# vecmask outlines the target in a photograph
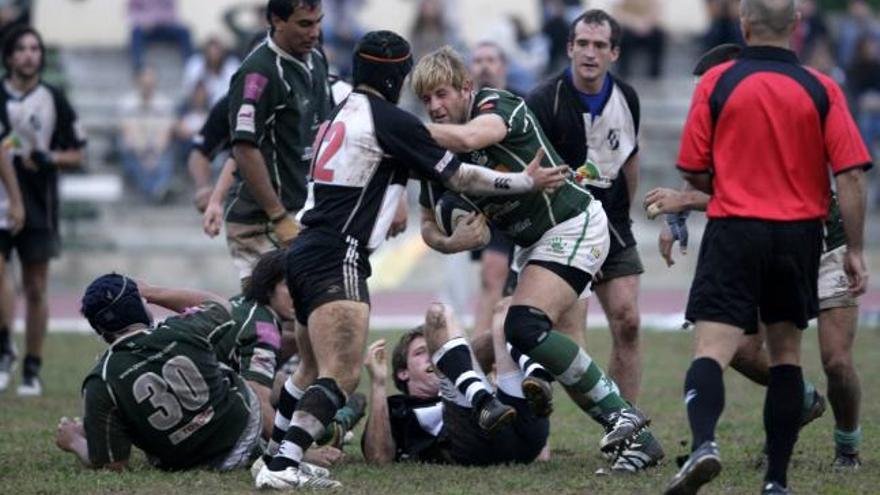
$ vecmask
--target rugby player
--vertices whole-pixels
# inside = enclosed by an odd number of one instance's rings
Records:
[[[404,80],[413,65],[409,42],[389,31],[373,31],[362,37],[353,55],[354,92],[332,112],[330,120],[322,125],[316,140],[307,204],[299,218],[305,228],[289,249],[287,280],[307,346],[300,344],[301,355],[313,354],[318,370],[299,400],[289,399],[296,404],[285,437],[275,457],[257,474],[256,487],[284,489],[305,486],[328,488],[341,486],[337,481],[308,475],[298,468],[303,453],[323,432],[335,413],[359,382],[369,319],[369,296],[366,281],[370,274],[369,255],[384,241],[410,172],[446,184],[453,189],[480,194],[513,194],[559,187],[568,167],[541,167],[538,155],[522,173],[500,173],[463,162],[437,144],[416,117],[396,107]],[[508,412],[494,397],[484,401],[481,414],[484,430],[503,419]]]
[[[230,321],[229,306],[216,302],[205,303],[182,315],[170,317],[156,327],[134,280],[122,275],[106,274],[89,284],[82,298],[82,313],[92,327],[110,345],[83,382],[84,417],[82,422],[61,418],[56,435],[56,443],[61,449],[71,452],[87,467],[121,470],[128,464],[132,445],[144,450],[153,466],[173,470],[204,467],[223,471],[243,467],[258,453],[260,430],[260,402],[253,390],[232,369],[220,365],[209,339],[211,333]]]
[[[516,412],[515,420],[491,434],[480,427],[468,396],[472,391],[492,390],[485,375],[475,360],[463,331],[448,308],[440,304],[432,304],[427,311],[424,324],[409,331],[402,336],[392,351],[392,379],[401,394],[388,397],[386,392],[387,372],[386,343],[384,338],[374,342],[367,351],[367,369],[370,380],[370,412],[362,439],[362,448],[366,462],[382,464],[394,461],[433,462],[480,466],[513,463],[529,463],[535,460],[547,442],[549,431],[548,418],[533,413],[523,394],[522,382],[526,375],[513,359],[507,349],[503,329],[506,306],[501,307],[491,328],[496,361],[497,390],[490,392]],[[525,368],[532,373],[547,373],[541,367],[524,361]],[[450,375],[460,377],[454,382]]]
[[[576,342],[554,328],[554,322],[564,321],[577,329],[583,325],[573,320],[582,317],[578,300],[588,296],[591,282],[609,251],[609,237],[605,213],[589,192],[568,179],[565,184],[554,192],[535,192],[505,197],[466,196],[479,211],[464,220],[466,229],[472,229],[476,218],[487,217],[498,230],[508,236],[518,247],[514,260],[514,270],[520,274],[505,324],[505,332],[512,347],[538,362],[556,377],[584,410],[608,430],[599,444],[603,451],[616,451],[614,470],[636,471],[655,465],[664,455],[658,441],[645,429],[648,419],[623,399],[614,383]],[[522,171],[529,157],[538,152],[543,154],[548,164],[555,165],[561,161],[523,100],[506,91],[490,88],[476,90],[460,56],[447,46],[422,58],[414,70],[412,83],[415,94],[422,100],[433,123],[427,125],[431,135],[443,146],[488,169]],[[441,184],[424,182],[421,195],[423,240],[432,248],[445,253],[478,247],[483,240],[477,235],[466,237],[445,234],[438,226],[434,211],[436,202],[445,194]],[[524,390],[533,403],[549,402],[551,387],[535,383]]]

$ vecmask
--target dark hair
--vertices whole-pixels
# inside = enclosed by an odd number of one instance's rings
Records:
[[[262,255],[254,267],[250,276],[244,288],[243,293],[245,299],[256,302],[267,306],[277,284],[284,279],[286,271],[286,251],[282,249],[278,249]]]
[[[270,27],[270,31],[274,33],[274,27],[272,23],[272,16],[277,17],[286,22],[297,8],[304,5],[310,8],[314,8],[321,3],[321,0],[269,0],[265,12],[267,22]]]
[[[15,52],[16,46],[23,37],[27,35],[33,35],[37,40],[41,53],[39,70],[42,71],[45,64],[45,46],[42,37],[36,29],[27,25],[20,24],[13,27],[3,39],[3,58],[2,63],[7,73],[11,72],[9,60]]]
[[[421,325],[408,331],[402,335],[393,349],[391,358],[392,372],[392,377],[395,385],[398,390],[406,394],[408,393],[408,389],[407,382],[398,377],[398,372],[407,369],[407,358],[410,345],[416,338],[424,337],[424,326]]]
[[[503,64],[507,64],[508,62],[507,55],[504,50],[497,42],[490,40],[484,40],[477,42],[472,52],[477,50],[479,48],[485,47],[489,47],[494,48]]]
[[[603,10],[599,9],[592,9],[585,12],[579,16],[570,24],[568,40],[570,44],[574,41],[576,28],[578,24],[582,22],[588,25],[600,25],[608,22],[611,31],[610,40],[611,48],[619,47],[622,39],[622,29],[619,23],[613,17]]]

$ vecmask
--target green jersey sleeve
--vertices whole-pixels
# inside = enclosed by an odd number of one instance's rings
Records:
[[[262,63],[260,57],[248,57],[253,60],[246,61],[232,79],[229,92],[229,118],[232,144],[242,141],[258,146],[264,137],[265,125],[269,117],[273,112],[276,105],[283,103],[283,95],[279,90],[280,83],[271,68]]]
[[[85,430],[88,447],[88,453],[91,464],[95,467],[101,467],[113,463],[128,460],[130,456],[132,442],[127,434],[125,425],[120,417],[118,409],[105,383],[97,376],[92,375],[86,381],[83,387],[84,411],[83,425]]]
[[[237,346],[240,376],[244,379],[271,388],[274,380],[278,357],[281,345],[281,331],[280,324],[269,309],[261,305],[255,304],[250,316],[239,333],[239,340]]]
[[[159,326],[171,326],[177,330],[194,334],[205,339],[210,339],[212,335],[228,326],[233,326],[235,323],[229,311],[221,303],[214,301],[207,301],[198,306],[186,309],[182,314],[169,317]]]
[[[529,123],[527,119],[527,108],[524,100],[506,91],[487,88],[479,91],[475,96],[472,118],[484,115],[497,115],[504,121],[508,131],[508,135],[516,135],[526,133],[529,129]]]

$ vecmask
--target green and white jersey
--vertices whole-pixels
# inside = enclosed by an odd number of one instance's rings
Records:
[[[238,372],[243,379],[255,382],[266,387],[272,387],[281,345],[281,323],[271,308],[246,299],[240,295],[230,299],[233,325],[218,326],[209,337],[218,359]]]
[[[282,51],[270,38],[257,47],[244,61],[232,79],[229,92],[229,118],[232,143],[247,142],[259,148],[267,166],[271,183],[288,212],[301,209],[306,199],[306,179],[312,155],[312,146],[315,135],[321,123],[328,118],[332,105],[332,97],[328,79],[327,63],[323,54],[315,48],[304,60]],[[238,175],[226,203],[226,220],[233,222],[254,224],[268,221],[266,214]]]
[[[547,139],[534,116],[522,99],[506,91],[490,88],[485,88],[475,93],[470,118],[493,114],[502,118],[507,127],[507,135],[502,141],[483,149],[458,155],[461,160],[501,172],[520,172],[526,168],[539,149],[543,149],[545,154],[543,166],[561,165],[562,161]],[[566,184],[551,194],[540,192],[506,196],[467,197],[493,224],[519,246],[527,247],[537,242],[547,230],[585,211],[592,200],[590,193],[569,179]],[[423,182],[420,201],[423,207],[432,208],[442,191],[442,186]]]
[[[131,443],[143,450],[157,466],[166,469],[182,469],[206,464],[223,457],[232,449],[248,424],[249,406],[245,385],[233,370],[219,363],[207,336],[230,321],[230,313],[218,303],[206,303],[181,315],[168,318],[154,329],[141,331],[119,339],[112,344],[85,379],[83,386],[85,409],[84,425],[88,442],[89,456],[93,464],[100,466],[128,458]]]
[[[823,252],[829,252],[846,244],[847,241],[836,193],[832,193],[828,216],[824,223],[824,248]]]

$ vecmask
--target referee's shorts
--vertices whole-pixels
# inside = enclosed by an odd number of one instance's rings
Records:
[[[802,330],[818,313],[818,277],[823,235],[821,220],[791,221],[771,221],[743,218],[721,218],[709,220],[702,240],[695,277],[690,290],[686,313],[688,321],[712,321],[742,328],[747,335],[757,333],[759,318],[765,325],[789,321]]]

